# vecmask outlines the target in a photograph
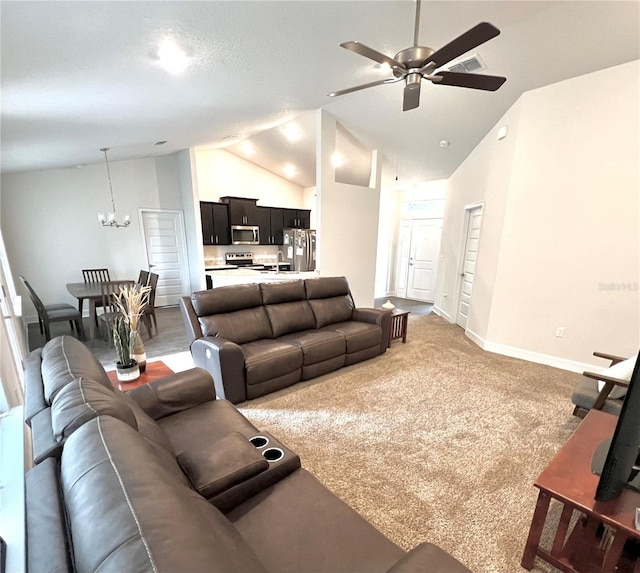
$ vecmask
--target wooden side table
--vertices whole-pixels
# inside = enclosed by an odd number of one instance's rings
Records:
[[[155,361],[153,362],[147,362],[145,372],[141,374],[139,378],[130,382],[122,382],[117,379],[117,374],[115,370],[107,371],[107,374],[113,386],[123,391],[130,390],[175,373],[163,361]]]
[[[406,343],[408,320],[409,311],[396,308],[391,311],[391,326],[388,344],[388,349],[391,345],[392,340],[394,340],[402,338],[402,342]]]
[[[635,508],[640,506],[640,493],[626,488],[617,499],[605,502],[595,502],[594,497],[599,477],[591,472],[591,459],[599,444],[612,436],[617,420],[616,416],[596,410],[591,410],[567,442],[533,484],[540,490],[522,560],[522,567],[531,571],[536,556],[567,573],[597,572],[610,573],[623,570],[620,561],[625,542],[629,539],[640,540],[640,532],[635,529]],[[550,551],[542,548],[539,544],[552,498],[562,504],[562,511]],[[613,533],[609,543],[603,543],[600,535],[603,525],[608,526]],[[574,511],[578,513],[579,519],[570,531]],[[640,571],[640,562],[636,562],[633,572]]]

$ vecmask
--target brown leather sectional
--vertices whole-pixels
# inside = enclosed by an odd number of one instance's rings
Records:
[[[73,337],[57,337],[27,357],[25,419],[32,429],[35,466],[26,474],[26,497],[28,569],[31,573],[138,572],[169,573],[410,573],[469,573],[468,569],[437,547],[425,542],[406,554],[301,467],[299,457],[269,434],[254,427],[229,401],[216,399],[211,375],[198,367],[123,393],[113,387],[89,349]]]
[[[382,354],[387,350],[391,319],[389,313],[380,309],[356,308],[345,277],[321,277],[312,279],[228,286],[194,293],[181,299],[181,308],[195,365],[207,370],[213,376],[217,394],[233,403],[255,398],[294,384]]]

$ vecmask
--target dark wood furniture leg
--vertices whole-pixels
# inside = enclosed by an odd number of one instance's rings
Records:
[[[521,564],[524,569],[531,570],[533,567],[535,558],[537,554],[539,544],[546,518],[551,498],[547,493],[540,491],[531,524],[529,533],[525,547]]]

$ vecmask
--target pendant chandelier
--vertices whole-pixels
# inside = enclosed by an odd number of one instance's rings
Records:
[[[117,228],[124,227],[128,227],[131,223],[131,219],[130,215],[126,214],[123,216],[121,222],[117,222],[116,209],[108,160],[107,153],[110,148],[101,148],[100,151],[104,153],[109,185],[111,205],[111,209],[106,217],[102,212],[98,213],[98,221],[104,226]]]

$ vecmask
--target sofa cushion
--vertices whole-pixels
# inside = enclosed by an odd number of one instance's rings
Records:
[[[191,408],[160,419],[157,422],[170,441],[177,455],[194,448],[205,447],[210,443],[218,441],[233,432],[238,432],[248,439],[258,434],[259,430],[227,400],[220,399],[203,403],[202,405]]]
[[[346,350],[347,354],[356,352],[376,346],[381,346],[382,330],[379,326],[367,323],[351,321],[328,325],[323,330],[338,332],[344,336],[346,340]]]
[[[119,420],[106,416],[101,416],[86,423],[67,440],[61,460],[61,480],[73,543],[76,572],[161,572],[266,573],[251,549],[225,517],[187,484],[177,479],[158,459],[157,451],[133,429]]]
[[[246,437],[239,433],[233,432],[219,440],[210,442],[204,447],[191,448],[179,454],[177,458],[178,462],[190,480],[193,486],[200,494],[209,499],[251,478],[268,469],[269,463]]]
[[[404,556],[405,552],[389,540],[356,512],[322,485],[315,477],[303,469],[299,469],[256,496],[229,512],[227,516],[254,550],[260,560],[269,571],[281,573],[385,573],[393,564]],[[430,571],[426,566],[421,571]]]
[[[306,300],[306,294],[304,281],[300,280],[295,280],[291,281],[287,281],[268,283],[259,283],[262,299],[263,305],[280,304],[278,303]]]
[[[346,340],[344,335],[340,332],[325,330],[307,330],[307,331],[290,334],[281,337],[280,340],[301,348],[303,355],[303,365],[310,365],[343,355],[346,353]]]
[[[93,380],[109,388],[111,384],[102,366],[93,354],[82,342],[71,336],[61,336],[53,339],[46,344],[42,352],[42,363],[41,368],[45,399],[50,404],[59,390],[67,384],[80,378]]]
[[[199,317],[216,314],[222,314],[250,308],[257,307],[262,305],[262,298],[259,286],[258,284],[246,284],[221,287],[193,293],[191,297],[192,304],[196,314]]]
[[[352,299],[349,295],[344,295],[339,297],[310,300],[309,303],[315,316],[316,324],[316,328],[321,328],[328,325],[352,320],[354,307]]]
[[[264,338],[272,338],[272,330],[264,307],[260,306],[252,308],[224,314],[216,314],[208,316],[201,316],[199,320],[203,336],[213,336],[225,339],[238,344],[242,344]]]
[[[75,430],[88,421],[100,415],[109,415],[121,420],[137,430],[136,418],[130,407],[115,393],[113,388],[108,388],[92,380],[80,378],[64,386],[54,398],[51,408],[51,419],[55,439],[60,443],[67,439]]]
[[[242,348],[245,355],[246,383],[250,385],[288,374],[301,369],[303,361],[302,351],[299,347],[277,340],[258,340],[243,345]]]
[[[264,307],[266,311],[274,337],[279,337],[293,332],[293,333],[312,328],[315,328],[315,318],[308,301],[298,301],[294,302],[284,302],[277,304],[271,304]]]
[[[307,299],[311,300],[314,299],[331,298],[350,294],[348,283],[346,277],[318,277],[305,280],[305,288]]]

